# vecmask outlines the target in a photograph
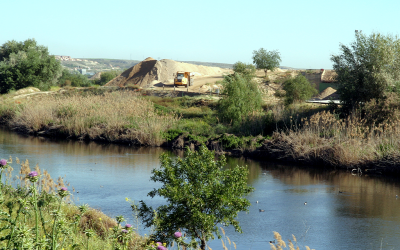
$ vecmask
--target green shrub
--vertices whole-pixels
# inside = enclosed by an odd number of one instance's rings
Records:
[[[171,141],[180,135],[183,134],[183,131],[178,129],[170,129],[164,132],[162,132],[162,137],[168,141],[168,142]]]
[[[245,77],[240,74],[235,73],[234,75],[225,76],[223,84],[224,86],[222,93],[222,97],[218,103],[218,115],[222,121],[234,124],[239,124],[247,120],[256,113],[259,113],[262,109],[262,97],[258,87],[257,83]]]
[[[318,92],[315,88],[314,84],[310,83],[303,75],[299,75],[295,77],[291,77],[284,81],[283,86],[283,90],[285,90],[286,91],[284,99],[286,105],[293,104],[291,103],[297,102],[304,101],[311,98],[313,96],[317,94],[318,94]]]

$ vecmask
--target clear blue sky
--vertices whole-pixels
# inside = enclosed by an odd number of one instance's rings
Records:
[[[125,0],[106,1],[100,0],[39,1],[16,0],[1,2],[0,29],[0,45],[9,40],[23,41],[33,37],[39,44],[47,46],[52,55],[68,55],[75,58],[101,58],[142,60],[147,57],[158,59],[228,63],[242,62],[251,63],[252,52],[262,47],[268,50],[279,50],[282,60],[281,65],[298,68],[333,68],[329,56],[339,53],[340,42],[347,45],[354,41],[354,30],[361,30],[367,35],[373,32],[398,35],[400,27],[400,0],[369,0],[359,1],[353,0],[319,1],[309,0],[305,1],[293,0],[280,1],[258,0],[237,1],[213,0],[194,1],[156,0],[149,1]]]

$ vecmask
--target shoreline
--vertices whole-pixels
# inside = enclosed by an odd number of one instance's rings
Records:
[[[224,155],[232,157],[242,157],[256,160],[269,161],[273,161],[279,163],[292,164],[300,166],[306,166],[312,168],[316,168],[349,170],[353,173],[364,175],[389,176],[400,177],[400,170],[399,165],[395,163],[400,161],[400,159],[386,159],[386,161],[373,161],[351,165],[335,164],[323,157],[316,155],[312,158],[308,157],[293,157],[292,153],[286,150],[288,145],[284,145],[276,139],[264,139],[262,145],[254,149],[241,149],[237,148],[231,149],[224,149],[223,145],[218,139],[210,139],[204,142],[208,149],[214,150],[216,155]],[[141,144],[137,141],[121,140],[110,141],[105,138],[90,139],[89,137],[69,136],[59,130],[60,126],[56,126],[45,128],[41,130],[32,132],[28,132],[28,130],[16,129],[9,126],[3,123],[1,128],[23,135],[28,135],[38,137],[44,137],[55,141],[62,140],[67,140],[91,142],[139,147],[158,147],[171,149],[184,150],[187,146],[192,150],[197,150],[202,143],[181,134],[170,141],[166,141],[160,145],[145,145]]]

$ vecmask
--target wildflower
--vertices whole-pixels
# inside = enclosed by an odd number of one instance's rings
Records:
[[[120,232],[124,233],[128,233],[128,230],[124,229]]]
[[[131,228],[133,226],[130,224],[126,224],[125,227],[127,229]]]
[[[62,187],[58,192],[59,196],[62,198],[68,195],[69,195],[68,189],[66,187]]]
[[[3,159],[1,159],[0,162],[1,168],[5,167],[7,164],[7,160]]]
[[[127,201],[129,201],[129,198],[127,197],[124,199]]]
[[[167,248],[161,245],[158,245],[157,248],[157,250],[167,250]]]
[[[101,219],[103,218],[99,218],[99,221],[103,220]]]
[[[174,235],[177,239],[178,238],[182,237],[182,233],[178,231],[179,232],[175,232]]]
[[[32,183],[37,182],[37,181],[39,177],[38,178],[38,173],[35,171],[31,171],[27,176],[27,177]]]

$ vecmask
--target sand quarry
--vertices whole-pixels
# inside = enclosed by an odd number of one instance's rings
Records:
[[[190,64],[167,59],[157,60],[150,57],[128,69],[110,81],[104,86],[118,86],[120,87],[132,85],[136,85],[142,88],[173,88],[174,73],[178,71],[194,72],[194,86],[190,86],[189,90],[193,92],[202,92],[206,91],[218,81],[223,80],[223,76],[229,74],[233,73],[232,69],[221,68]],[[181,86],[180,88],[185,88]]]

